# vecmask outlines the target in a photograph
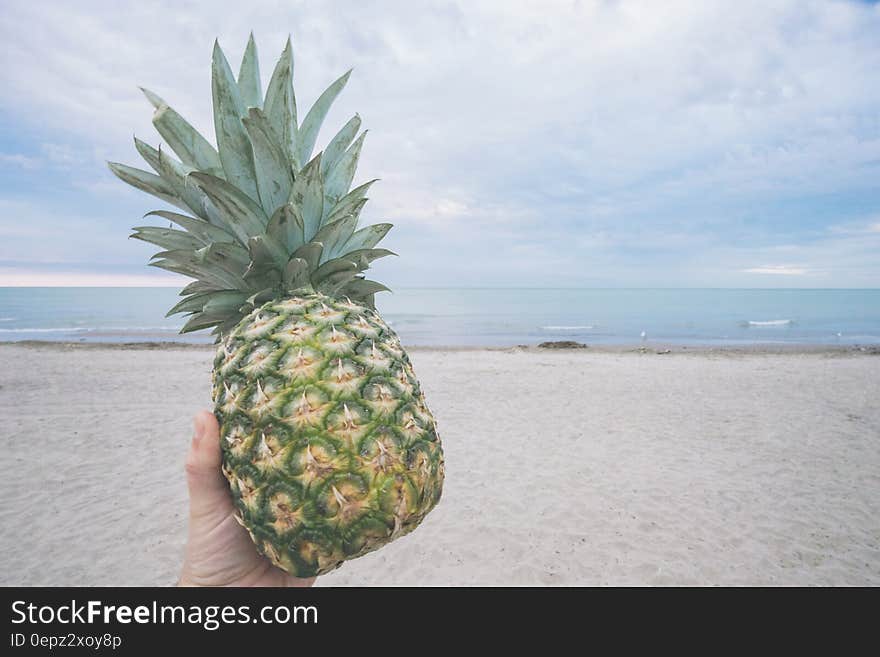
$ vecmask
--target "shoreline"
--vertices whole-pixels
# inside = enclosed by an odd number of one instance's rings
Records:
[[[542,347],[536,344],[507,346],[419,345],[412,346],[404,345],[408,352],[460,352],[561,353],[569,355],[581,353],[664,355],[808,355],[845,356],[880,356],[880,344],[833,345],[804,343],[792,344],[769,344],[765,343],[730,345],[681,344],[658,342],[654,343],[606,344],[586,344],[578,347]],[[20,341],[0,341],[0,348],[16,347],[37,350],[60,351],[87,350],[148,351],[214,351],[215,344],[166,341],[110,342],[91,342],[24,340]]]

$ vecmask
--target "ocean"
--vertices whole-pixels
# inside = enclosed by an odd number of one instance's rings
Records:
[[[573,340],[590,344],[617,344],[662,343],[695,345],[804,344],[827,345],[880,344],[880,289],[420,289],[408,288],[378,295],[378,308],[408,346],[490,346],[533,345],[544,341]],[[183,322],[181,317],[165,318],[165,313],[179,298],[175,288],[0,288],[0,341],[40,340],[55,341],[115,342],[165,341],[212,342],[207,331],[180,336],[177,331]]]

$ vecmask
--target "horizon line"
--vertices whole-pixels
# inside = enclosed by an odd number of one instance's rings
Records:
[[[847,291],[851,290],[872,291],[880,291],[880,286],[874,287],[846,287],[842,286],[826,287],[810,287],[788,286],[767,287],[745,286],[398,286],[396,290],[763,290],[800,290],[804,291],[819,290],[836,290]],[[8,285],[0,284],[0,289],[6,290],[17,289],[181,289],[180,285],[145,285],[141,284],[129,285]],[[394,288],[387,291],[394,294]]]

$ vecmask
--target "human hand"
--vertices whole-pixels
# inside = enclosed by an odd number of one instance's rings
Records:
[[[229,486],[221,471],[221,455],[219,426],[214,415],[203,410],[194,417],[194,435],[186,463],[186,469],[190,501],[189,532],[184,563],[178,586],[243,586],[247,587],[270,586],[308,587],[314,583],[315,577],[303,579],[291,576],[275,566],[258,552],[247,531],[239,524],[234,515],[235,511]]]

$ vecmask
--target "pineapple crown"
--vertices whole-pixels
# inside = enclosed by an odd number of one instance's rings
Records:
[[[289,37],[263,98],[255,42],[251,33],[236,80],[218,43],[214,44],[212,68],[213,112],[217,149],[155,93],[141,89],[155,109],[152,123],[179,160],[135,138],[136,149],[156,174],[114,162],[107,165],[123,181],[183,210],[186,214],[161,210],[149,212],[181,227],[136,226],[131,236],[161,247],[148,264],[194,278],[180,293],[183,298],[167,314],[188,313],[182,333],[212,327],[219,340],[253,309],[269,300],[309,291],[344,296],[374,308],[374,293],[389,288],[362,275],[371,261],[393,253],[375,247],[392,226],[383,222],[358,229],[359,215],[373,180],[350,190],[366,131],[358,135],[362,119],[356,114],[335,135],[323,152],[311,157],[319,130],[331,105],[346,84],[349,70],[323,92],[299,124],[293,84],[293,54]]]

